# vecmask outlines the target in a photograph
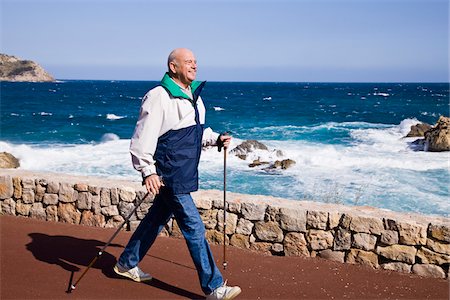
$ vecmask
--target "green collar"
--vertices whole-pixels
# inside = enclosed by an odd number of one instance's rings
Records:
[[[178,98],[182,98],[190,100],[192,99],[182,91],[181,87],[177,84],[175,82],[168,74],[169,73],[165,73],[165,74],[161,81],[161,86],[163,86],[173,97]],[[196,90],[197,90],[202,83],[203,82],[197,81],[193,81],[190,86],[191,86],[192,94],[194,95]]]

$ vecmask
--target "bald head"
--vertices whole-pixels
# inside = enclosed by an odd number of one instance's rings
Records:
[[[169,55],[167,63],[169,72],[170,70],[170,64],[171,62],[177,64],[179,64],[184,56],[194,56],[192,51],[190,49],[184,48],[175,48]]]
[[[170,53],[168,59],[167,63],[169,76],[178,83],[186,87],[190,85],[196,76],[197,66],[197,62],[195,57],[193,53],[190,49],[184,48],[177,48]]]

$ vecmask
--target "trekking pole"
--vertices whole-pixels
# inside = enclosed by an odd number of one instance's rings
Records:
[[[73,275],[74,275],[74,271],[71,272],[71,275],[68,288],[66,292],[67,293],[71,293],[76,287],[81,280],[87,272],[95,263],[100,257],[108,246],[110,245],[113,240],[118,234],[122,228],[128,221],[136,211],[137,209],[144,201],[144,200],[151,194],[147,192],[147,193],[142,199],[138,201],[135,207],[129,214],[124,221],[112,236],[109,240],[101,249],[88,265],[84,271],[75,283],[75,284],[72,285]]]
[[[226,208],[226,163],[227,153],[227,149],[225,146],[224,151],[224,167],[223,176],[224,180],[223,187],[224,191],[223,198],[224,201],[223,206],[223,214],[224,212],[223,221],[223,266],[224,270],[225,270],[227,266],[226,255]]]

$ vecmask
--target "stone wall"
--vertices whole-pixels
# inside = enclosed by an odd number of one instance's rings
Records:
[[[271,197],[227,193],[228,204],[227,208],[226,243],[236,247],[258,251],[270,255],[319,257],[340,262],[361,264],[374,268],[379,268],[440,278],[449,278],[450,250],[450,218],[400,213],[369,207],[352,207],[340,205],[288,200]],[[50,221],[108,228],[121,226],[125,218],[133,209],[136,202],[145,196],[145,192],[138,182],[114,181],[91,177],[78,177],[59,174],[34,173],[17,170],[2,170],[0,174],[0,201],[1,213]],[[206,228],[208,240],[212,243],[223,244],[223,191],[201,191],[192,193]],[[153,200],[149,196],[140,206],[127,224],[127,230],[134,230],[151,206]],[[175,220],[170,220],[163,230],[162,235],[182,237]]]

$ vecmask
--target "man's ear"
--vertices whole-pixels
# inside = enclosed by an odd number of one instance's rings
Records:
[[[175,62],[170,62],[169,65],[170,71],[174,74],[176,74],[176,66]]]

